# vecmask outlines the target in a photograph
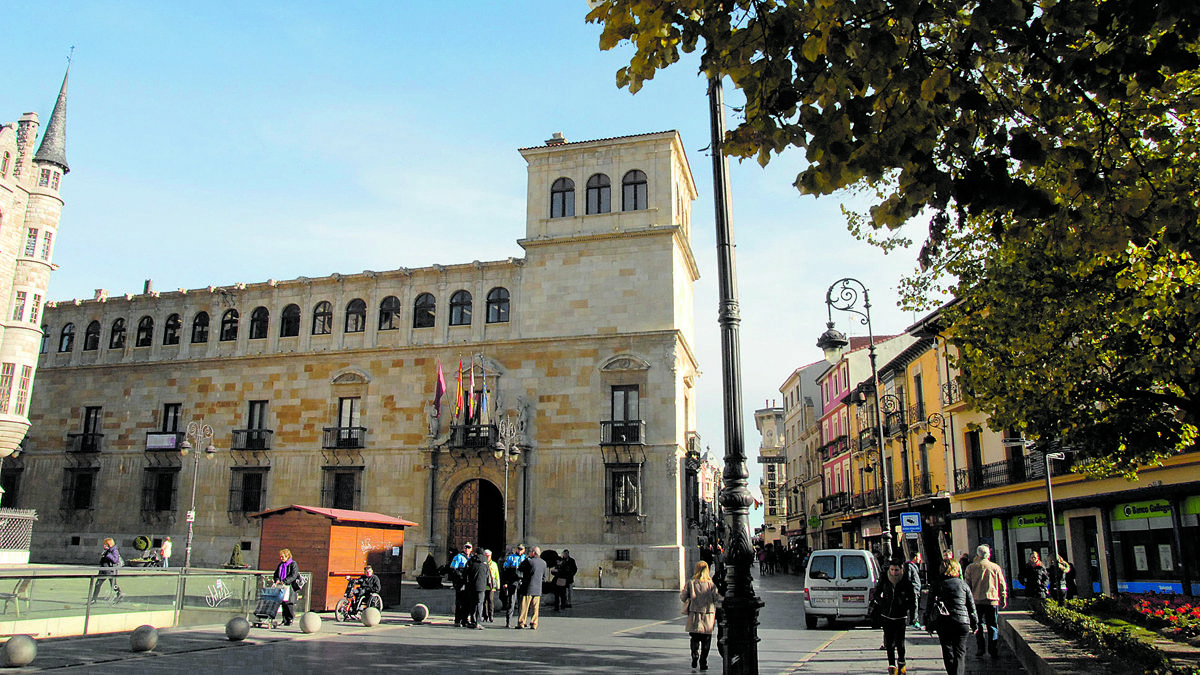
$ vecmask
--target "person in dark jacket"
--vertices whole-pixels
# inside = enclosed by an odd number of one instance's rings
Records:
[[[483,604],[490,576],[490,570],[487,562],[480,553],[476,552],[471,557],[466,565],[464,594],[467,599],[467,607],[470,612],[466,627],[482,630]]]
[[[1049,572],[1042,564],[1039,553],[1031,550],[1028,562],[1021,571],[1018,579],[1024,586],[1024,594],[1026,598],[1035,599],[1046,599],[1050,580]]]
[[[926,629],[931,632],[936,631],[941,645],[944,665],[948,675],[965,675],[967,639],[979,628],[978,616],[974,598],[970,588],[961,578],[961,567],[958,561],[952,560],[944,563],[942,567],[943,579],[939,584],[931,588],[925,617]],[[944,608],[947,613],[943,615],[938,607]]]
[[[121,566],[121,557],[114,539],[106,538],[103,543],[104,548],[99,561],[100,568],[115,568]],[[99,576],[106,577],[114,594],[113,605],[118,603],[124,598],[115,578],[116,571],[100,570]],[[95,602],[101,591],[105,579],[97,578],[90,604]]]
[[[519,590],[521,607],[516,628],[521,629],[527,625],[531,629],[538,629],[540,604],[547,567],[546,563],[540,558],[541,552],[540,547],[534,547],[529,556],[520,566],[522,578]]]
[[[571,607],[571,594],[574,578],[578,571],[576,561],[570,557],[569,549],[564,549],[563,554],[553,572],[555,602],[554,607],[555,611]]]
[[[912,580],[907,577],[904,561],[897,559],[889,564],[886,577],[880,580],[873,593],[868,613],[873,626],[883,627],[884,648],[887,652],[889,675],[906,675],[905,633],[907,625],[914,622],[917,609],[917,601]]]
[[[280,562],[274,574],[275,584],[288,587],[285,596],[288,599],[281,603],[282,611],[283,625],[290,625],[294,618],[293,604],[294,596],[300,576],[298,565],[292,558],[290,550],[285,548],[279,551]]]
[[[501,572],[501,581],[503,588],[503,596],[506,624],[506,628],[511,627],[511,619],[514,613],[518,613],[517,602],[517,592],[521,584],[522,577],[519,566],[526,560],[525,546],[521,544],[514,548],[513,552],[506,556]]]

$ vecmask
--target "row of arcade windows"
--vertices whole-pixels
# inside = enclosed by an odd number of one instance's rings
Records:
[[[622,180],[622,211],[644,210],[648,208],[648,181],[645,172],[635,169],[626,173]],[[611,213],[611,183],[609,177],[601,172],[590,177],[586,184],[586,215]],[[554,181],[551,188],[550,218],[571,217],[575,215],[575,182],[569,178],[563,177]]]
[[[496,287],[487,294],[486,323],[507,323],[510,316],[510,294],[504,287]],[[466,326],[471,324],[473,301],[470,291],[459,290],[450,297],[450,326]],[[413,328],[434,327],[436,315],[436,299],[431,293],[423,293],[416,297],[414,305]],[[344,333],[360,333],[365,331],[367,318],[365,301],[355,298],[345,308]],[[379,310],[379,331],[398,330],[401,305],[398,297],[388,296],[381,302]],[[311,334],[328,336],[333,330],[333,310],[330,301],[321,301],[314,307]],[[283,309],[279,337],[295,337],[300,334],[301,310],[297,304],[289,304]],[[268,335],[270,310],[260,306],[251,312],[248,339],[265,339]],[[240,315],[237,309],[229,309],[221,317],[219,341],[237,340]],[[182,322],[180,314],[170,314],[165,323],[162,345],[177,345],[181,342]],[[192,321],[191,343],[208,343],[210,318],[207,312],[199,312]],[[151,347],[154,333],[154,318],[144,315],[138,323],[134,347]],[[121,349],[125,347],[127,330],[125,318],[117,318],[110,327],[108,349]],[[93,351],[99,349],[101,334],[100,321],[92,320],[84,332],[83,351]],[[71,352],[74,347],[76,329],[74,323],[68,323],[61,329],[58,352]]]

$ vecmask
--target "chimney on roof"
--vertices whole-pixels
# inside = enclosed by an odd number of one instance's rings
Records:
[[[553,132],[552,138],[545,141],[545,145],[550,146],[554,146],[566,144],[568,142],[562,131]]]

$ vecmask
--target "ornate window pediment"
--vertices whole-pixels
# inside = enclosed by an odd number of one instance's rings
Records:
[[[357,370],[347,370],[337,375],[332,379],[331,383],[335,385],[368,384],[370,380],[364,372]]]
[[[601,367],[601,371],[607,372],[622,371],[631,371],[648,370],[651,366],[648,362],[634,355],[622,354],[613,357],[607,360]]]

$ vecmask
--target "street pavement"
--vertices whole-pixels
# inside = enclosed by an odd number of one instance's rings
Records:
[[[426,590],[405,583],[401,606],[385,611],[383,623],[373,628],[333,622],[332,614],[324,614],[321,632],[304,635],[295,626],[273,630],[255,629],[245,642],[226,641],[222,626],[160,631],[158,646],[152,653],[131,653],[128,634],[39,641],[39,657],[29,666],[7,672],[54,671],[68,673],[101,672],[174,673],[332,673],[355,672],[440,673],[691,673],[688,640],[676,592],[577,588],[573,608],[555,613],[546,602],[538,631],[505,629],[503,615],[480,631],[453,627],[450,589]],[[802,579],[788,574],[755,579],[755,590],[766,603],[760,612],[759,673],[775,675],[818,673],[887,673],[880,631],[846,624],[809,630],[804,629]],[[936,637],[909,630],[908,673],[944,673]],[[1006,646],[999,660],[969,658],[968,673],[1024,673]],[[423,624],[414,624],[408,610],[419,602],[430,608],[430,618]],[[720,674],[722,667],[714,639],[709,672]]]

